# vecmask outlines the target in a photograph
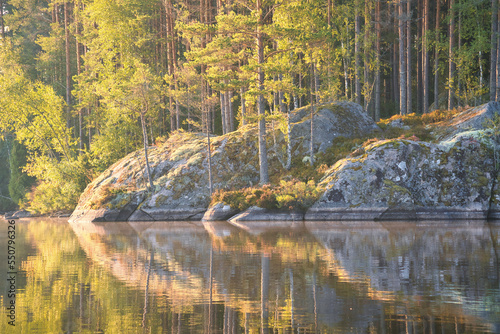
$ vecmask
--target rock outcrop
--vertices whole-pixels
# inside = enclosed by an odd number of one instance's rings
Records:
[[[208,208],[210,200],[208,185],[208,166],[206,156],[207,139],[205,135],[181,132],[173,135],[163,144],[148,150],[154,189],[146,189],[144,150],[139,150],[118,161],[87,186],[70,220],[75,221],[137,221],[160,220],[201,220]],[[256,185],[259,181],[257,131],[255,126],[247,126],[226,135],[211,138],[212,156],[212,177],[214,189],[236,189]],[[378,127],[364,114],[361,107],[353,103],[334,103],[320,108],[315,121],[315,141],[318,147],[326,149],[337,136],[349,137],[359,135]],[[292,131],[293,155],[306,156],[310,136],[306,129],[310,128],[308,108],[302,108],[292,114]],[[274,150],[270,144],[269,159],[270,168],[279,168],[280,164],[276,156],[281,153]],[[207,219],[220,219],[223,207],[211,211]],[[282,136],[277,135],[278,140],[284,140]],[[281,141],[280,147],[285,144]]]
[[[309,209],[305,216],[305,220],[350,220],[465,219],[482,219],[498,217],[500,197],[497,193],[498,184],[494,152],[496,145],[489,130],[484,130],[485,121],[492,118],[500,109],[500,104],[495,102],[467,110],[439,127],[436,131],[441,141],[434,143],[430,143],[401,139],[380,141],[369,145],[359,152],[357,156],[339,161],[328,171],[321,184],[327,188],[322,198]]]
[[[399,219],[404,220],[424,219],[486,219],[488,215],[495,166],[491,149],[484,143],[472,137],[460,137],[453,141],[443,144],[434,144],[405,140],[390,140],[377,142],[366,147],[363,155],[339,161],[331,168],[322,182],[327,190],[319,201],[309,209],[305,216],[306,220],[390,220]]]
[[[335,102],[330,104],[318,106],[313,122],[314,128],[314,143],[315,151],[323,152],[332,145],[333,140],[338,137],[344,137],[349,138],[360,137],[366,134],[379,129],[370,116],[364,112],[360,105],[352,102]],[[309,151],[310,126],[311,122],[309,112],[310,114],[310,108],[302,108],[291,115],[291,122],[294,124],[291,131],[292,142],[301,142],[305,151]]]
[[[256,207],[233,217],[238,212],[221,203],[209,209],[208,170],[206,155],[206,137],[200,134],[176,133],[163,144],[149,150],[154,189],[147,189],[143,154],[142,150],[133,153],[113,165],[89,185],[83,194],[70,220],[103,221],[179,220],[209,220],[230,219],[234,222],[285,220],[398,220],[475,219],[500,218],[500,194],[498,174],[498,141],[491,129],[485,129],[486,123],[500,111],[500,103],[492,102],[479,107],[469,109],[434,129],[436,141],[432,143],[406,139],[381,140],[357,150],[348,158],[339,161],[326,172],[321,184],[326,190],[322,197],[303,216],[287,212],[276,214]],[[257,184],[259,180],[258,165],[257,128],[248,126],[229,134],[211,138],[212,156],[212,176],[215,189],[236,189]],[[335,138],[358,136],[377,128],[357,104],[350,103],[335,103],[319,108],[315,122],[315,143],[318,150],[326,150]],[[293,125],[291,136],[294,156],[306,156],[309,148],[310,119],[307,107],[294,112],[292,117]],[[269,145],[269,161],[271,169],[280,166],[276,146]],[[277,141],[284,140],[278,134]]]

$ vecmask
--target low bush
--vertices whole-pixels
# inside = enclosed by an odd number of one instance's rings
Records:
[[[303,182],[295,179],[288,181],[281,181],[277,186],[266,185],[262,187],[257,187],[245,188],[237,190],[219,190],[214,193],[212,197],[212,204],[219,202],[224,202],[232,207],[242,211],[252,206],[256,206],[272,210],[305,211],[317,201],[322,194],[323,189],[319,188],[314,181]]]

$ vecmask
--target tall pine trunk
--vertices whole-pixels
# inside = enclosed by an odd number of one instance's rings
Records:
[[[246,106],[245,91],[245,87],[240,87],[241,108],[241,125],[246,125]]]
[[[5,40],[5,26],[3,16],[3,0],[0,0],[0,24],[1,34],[2,40]]]
[[[491,28],[491,41],[490,64],[490,100],[495,102],[496,98],[496,91],[497,73],[496,69],[497,57],[497,50],[498,46],[497,44],[498,22],[498,0],[491,0],[492,5]]]
[[[434,68],[434,107],[436,110],[439,109],[439,53],[440,31],[440,0],[437,0],[436,5],[436,24],[435,28],[436,38],[436,44],[434,48],[435,49]]]
[[[406,45],[407,55],[407,62],[406,60],[407,68],[407,113],[412,113],[412,74],[411,67],[412,63],[411,30],[411,0],[407,0],[407,6],[406,13],[407,17],[406,28],[406,33],[407,41]]]
[[[356,0],[355,3],[355,81],[355,102],[361,105],[361,86],[360,79],[361,75],[360,54],[360,33],[361,35],[360,26],[360,17],[359,13],[360,7],[360,0]]]
[[[315,98],[315,68],[314,63],[311,59],[311,64],[310,69],[311,73],[310,88],[310,128],[310,165],[313,166],[314,162],[314,118],[315,106],[314,102]]]
[[[500,29],[500,22],[497,22],[497,41],[496,46],[497,50],[496,63],[496,88],[495,101],[500,101],[500,50],[500,33],[499,35]],[[498,8],[497,13],[497,19],[500,15],[500,8]]]
[[[399,46],[399,58],[400,80],[399,84],[400,100],[400,115],[407,115],[407,97],[406,93],[407,89],[406,80],[406,68],[405,45],[405,27],[404,6],[406,2],[402,0],[399,0],[398,7],[398,14]]]
[[[424,0],[424,7],[423,9],[424,13],[423,22],[422,45],[422,54],[423,62],[422,66],[423,80],[423,113],[429,113],[429,98],[430,94],[429,89],[429,60],[428,43],[429,21],[429,0]]]
[[[74,10],[75,20],[75,38],[76,53],[77,71],[77,75],[81,75],[81,45],[78,40],[81,34],[80,31],[80,24],[78,20],[78,16],[81,8],[81,0],[78,0],[77,5],[77,10]],[[83,154],[83,113],[84,109],[81,107],[79,107],[78,114],[79,139],[79,154]],[[79,104],[80,104],[81,100],[78,100]]]
[[[256,40],[258,56],[258,62],[259,66],[258,71],[258,86],[259,94],[257,99],[259,120],[258,121],[258,135],[259,157],[260,185],[269,184],[268,163],[267,157],[266,136],[265,102],[264,97],[264,80],[265,78],[263,69],[264,59],[264,50],[263,27],[262,0],[256,0],[256,11],[259,15],[256,34]]]
[[[140,117],[143,136],[144,153],[146,166],[146,171],[148,179],[149,185],[150,190],[153,191],[154,190],[151,172],[148,157],[148,138],[146,128],[145,120],[144,118],[145,112],[140,112]]]
[[[455,64],[453,58],[454,58],[455,38],[455,17],[454,8],[455,0],[450,0],[449,5],[450,24],[449,27],[449,62],[448,85],[448,109],[450,110],[454,108],[454,84]]]
[[[376,0],[375,17],[376,44],[376,48],[375,81],[375,111],[374,118],[377,123],[380,119],[381,81],[380,61],[381,53],[381,47],[380,43],[381,33],[380,1]]]
[[[68,2],[64,2],[64,19],[65,41],[65,49],[66,79],[66,93],[67,115],[67,124],[68,128],[70,127],[71,115],[71,68],[70,51],[69,28],[69,19],[68,6]]]
[[[227,132],[226,125],[226,112],[225,95],[223,91],[221,91],[220,94],[220,100],[221,114],[222,132],[224,134],[228,133]]]
[[[369,103],[371,99],[371,91],[369,87],[369,50],[371,47],[370,37],[371,21],[371,17],[369,0],[365,0],[365,9],[364,18],[365,22],[364,41],[364,80],[363,84],[364,98],[364,108],[365,112],[369,113]]]

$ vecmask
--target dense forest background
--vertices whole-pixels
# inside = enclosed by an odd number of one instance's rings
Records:
[[[0,0],[0,211],[22,206],[41,212],[72,210],[85,186],[109,165],[145,144],[154,145],[174,131],[199,131],[223,135],[249,123],[257,123],[264,138],[266,119],[286,123],[287,114],[293,109],[334,100],[357,101],[375,120],[395,114],[424,113],[437,109],[451,109],[500,99],[500,36],[498,0],[353,0],[75,0],[71,1],[21,0]]]

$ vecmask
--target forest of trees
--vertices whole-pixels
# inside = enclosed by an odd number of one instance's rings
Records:
[[[224,134],[247,124],[258,124],[261,183],[266,183],[266,119],[286,120],[288,112],[302,106],[336,100],[356,101],[376,120],[396,114],[421,113],[500,100],[500,33],[498,0],[168,0],[0,0],[0,166],[8,166],[11,175],[0,169],[0,211],[21,203],[39,211],[69,210],[73,207],[86,184],[116,160],[177,130]],[[16,185],[5,186],[14,176]],[[19,157],[14,159],[12,153],[15,146]]]

